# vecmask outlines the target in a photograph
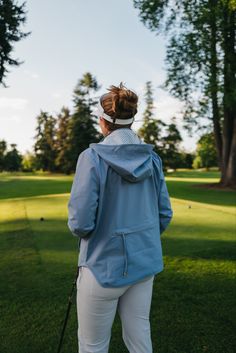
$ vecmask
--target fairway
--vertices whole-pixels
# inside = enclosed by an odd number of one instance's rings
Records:
[[[217,182],[219,178],[219,172],[206,172],[184,171],[166,177],[167,184],[174,212],[174,216],[170,226],[162,236],[165,270],[155,277],[151,316],[153,347],[153,353],[234,353],[236,345],[235,332],[235,301],[236,291],[235,272],[236,192],[200,188],[197,184]],[[62,175],[21,174],[17,175],[0,174],[0,340],[0,353],[56,353],[61,328],[67,305],[68,297],[75,275],[78,256],[78,247],[77,240],[67,228],[67,205],[73,177]],[[65,336],[62,352],[67,353],[77,352],[77,327],[76,308],[74,302]],[[123,343],[119,317],[117,315],[113,327],[110,353],[123,353],[127,352]]]

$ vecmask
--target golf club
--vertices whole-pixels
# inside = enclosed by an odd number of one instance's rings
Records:
[[[71,305],[72,303],[73,293],[76,286],[77,279],[79,274],[79,267],[77,267],[76,275],[73,284],[72,289],[70,293],[69,298],[68,305],[64,322],[62,329],[59,343],[57,353],[60,353],[62,346],[64,335],[67,323],[69,316]]]

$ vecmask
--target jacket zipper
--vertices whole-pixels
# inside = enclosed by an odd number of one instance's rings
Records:
[[[122,235],[123,244],[124,256],[124,264],[123,277],[127,276],[128,274],[128,261],[127,250],[127,246],[126,242],[125,233],[120,234]]]

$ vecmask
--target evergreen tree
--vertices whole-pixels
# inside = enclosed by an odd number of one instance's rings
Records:
[[[236,74],[235,32],[236,26],[236,0],[197,0],[186,0],[182,1],[158,0],[151,1],[145,0],[134,0],[134,6],[139,9],[141,19],[146,26],[157,33],[164,31],[168,36],[167,54],[166,58],[167,70],[167,78],[165,85],[174,96],[185,102],[185,111],[184,118],[186,128],[191,132],[208,127],[214,131],[215,142],[221,173],[221,185],[236,186]],[[202,116],[206,118],[203,124]]]
[[[35,154],[36,158],[36,163],[37,169],[41,169],[53,172],[56,170],[55,162],[56,156],[55,138],[56,130],[56,119],[52,116],[45,112],[41,111],[40,115],[37,118],[37,125],[36,129],[37,133],[35,137],[36,141],[34,147]]]
[[[154,146],[154,150],[161,156],[159,157],[163,157],[163,145],[161,137],[162,129],[166,124],[160,120],[155,118],[154,117],[153,91],[151,80],[146,82],[145,95],[145,100],[146,106],[145,110],[143,114],[143,123],[142,127],[138,130],[138,134],[143,138],[144,142],[155,145]]]
[[[60,114],[58,115],[57,119],[56,142],[55,146],[56,146],[57,155],[55,163],[57,167],[57,170],[64,173],[70,173],[71,169],[70,157],[71,149],[70,139],[71,131],[71,117],[69,109],[65,107],[63,107]]]
[[[95,78],[90,73],[86,73],[75,87],[73,99],[74,103],[74,110],[71,114],[68,108],[63,107],[57,118],[50,115],[46,112],[41,111],[37,119],[37,133],[35,137],[36,141],[34,147],[36,168],[51,171],[51,172],[58,171],[65,173],[69,173],[74,172],[79,154],[88,147],[90,143],[99,141],[102,136],[95,127],[97,123],[91,115],[93,105],[97,103],[97,99],[94,95],[96,91],[100,88]]]
[[[21,64],[18,59],[13,59],[11,55],[13,51],[13,43],[17,42],[28,35],[30,33],[23,33],[21,29],[22,25],[26,22],[25,1],[22,5],[18,5],[17,1],[9,0],[0,0],[0,81],[5,87],[4,79],[8,71],[7,66],[17,66]]]
[[[89,147],[89,144],[93,142],[98,142],[102,136],[96,128],[96,123],[95,119],[91,115],[92,111],[92,107],[97,103],[97,99],[93,96],[98,90],[100,88],[96,80],[90,73],[86,73],[79,81],[74,91],[74,112],[72,115],[70,125],[70,136],[69,141],[70,147],[69,160],[70,164],[68,169],[71,171],[75,170],[76,165],[79,154],[84,150]]]
[[[4,160],[4,168],[5,170],[13,172],[13,171],[17,171],[21,170],[21,166],[22,158],[21,154],[19,152],[16,147],[18,145],[14,144],[11,144],[11,150],[6,153]]]
[[[7,144],[5,140],[0,140],[0,171],[1,173],[4,169],[5,165],[5,156],[7,149]]]
[[[146,84],[144,97],[145,99],[146,106],[145,110],[143,114],[144,121],[148,121],[152,119],[153,119],[154,113],[154,109],[153,94],[153,90],[152,83],[151,81],[147,81]]]
[[[182,138],[176,124],[176,119],[177,118],[173,117],[170,124],[168,126],[167,124],[166,132],[167,134],[162,139],[164,146],[163,145],[163,150],[164,156],[163,154],[164,165],[167,167],[175,169],[180,166],[181,162],[181,155],[179,149],[179,145],[182,140]]]

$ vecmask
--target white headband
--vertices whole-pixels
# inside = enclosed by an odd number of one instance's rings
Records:
[[[99,117],[97,118],[102,117],[106,120],[113,123],[113,118],[106,114],[105,113],[103,107],[101,106],[100,99],[95,109],[93,110],[92,115]],[[129,119],[115,119],[115,124],[126,125],[132,123],[134,119],[134,117],[133,117]]]

